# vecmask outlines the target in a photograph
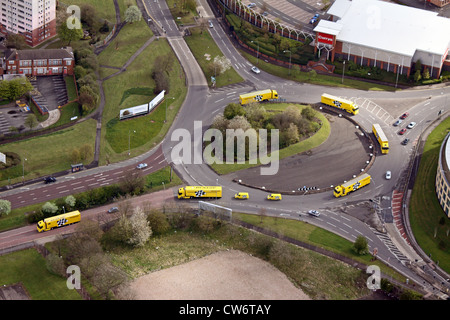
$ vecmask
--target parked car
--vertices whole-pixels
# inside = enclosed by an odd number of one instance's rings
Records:
[[[408,138],[404,139],[401,143],[403,145],[407,145],[409,143],[410,139]]]
[[[251,69],[251,71],[252,71],[257,74],[261,73],[260,72],[260,69],[255,66],[254,65]]]
[[[281,194],[271,194],[267,196],[267,199],[270,200],[282,200],[282,198]]]
[[[409,113],[407,112],[403,114],[402,115],[400,118],[401,119],[406,119],[409,115]]]
[[[267,13],[266,11],[262,13],[262,16],[267,16],[268,15],[268,11]]]
[[[54,177],[46,177],[44,180],[45,184],[56,182],[56,178]]]
[[[402,122],[402,120],[400,119],[398,120],[392,125],[396,126],[400,125]]]
[[[400,135],[402,135],[407,131],[406,128],[401,129],[398,133]]]
[[[119,208],[117,207],[113,207],[111,208],[106,212],[111,213],[118,212],[119,210]]]
[[[319,18],[319,14],[315,14],[313,17],[312,19],[311,17],[310,24],[314,24],[318,19]]]
[[[249,194],[246,192],[238,192],[240,193],[236,193],[234,197],[236,199],[249,199]]]
[[[385,178],[388,180],[392,179],[391,178],[391,171],[386,171]]]
[[[317,210],[309,210],[308,213],[310,215],[318,217],[320,214]]]
[[[213,28],[213,24],[211,20],[208,20],[209,27],[212,28]]]
[[[250,3],[248,6],[248,8],[252,8],[256,7],[256,3]]]
[[[410,122],[412,123],[408,124],[407,128],[412,129],[416,124],[416,122]]]
[[[147,167],[147,164],[146,163],[142,163],[140,164],[135,168],[139,169],[143,169]]]

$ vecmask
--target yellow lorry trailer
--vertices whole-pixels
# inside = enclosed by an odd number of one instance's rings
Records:
[[[321,97],[321,102],[326,105],[334,107],[345,111],[349,113],[354,115],[358,114],[359,110],[359,107],[353,102],[349,100],[341,98],[327,94],[323,94]]]
[[[334,190],[334,196],[336,197],[340,197],[348,195],[349,193],[357,190],[367,185],[371,182],[371,177],[369,174],[365,173],[345,183],[335,187]]]
[[[178,193],[178,199],[204,198],[221,198],[222,196],[222,187],[220,186],[187,186],[185,187],[179,188]]]
[[[39,232],[48,231],[52,229],[61,227],[75,223],[80,222],[81,218],[81,214],[78,210],[59,215],[47,218],[38,222],[37,225],[37,231]]]
[[[261,102],[273,99],[278,99],[278,94],[276,90],[268,89],[264,90],[262,90],[249,93],[240,95],[239,97],[239,101],[241,105],[244,105],[253,102]]]

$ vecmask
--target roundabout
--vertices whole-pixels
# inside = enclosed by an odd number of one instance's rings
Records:
[[[224,178],[237,181],[244,185],[255,188],[263,188],[268,191],[292,194],[305,194],[331,190],[335,186],[360,174],[369,167],[372,141],[354,123],[345,117],[340,117],[333,112],[328,112],[326,117],[330,125],[330,133],[324,142],[313,149],[279,160],[279,171],[268,179],[259,175],[259,168],[255,167],[238,171],[225,175]]]

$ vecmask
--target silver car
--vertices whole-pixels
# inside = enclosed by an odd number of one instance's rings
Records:
[[[309,210],[308,213],[309,215],[316,216],[316,217],[320,216],[320,213],[316,210]]]

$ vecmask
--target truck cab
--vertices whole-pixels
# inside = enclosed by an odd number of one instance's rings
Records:
[[[37,231],[39,232],[46,231],[45,229],[46,227],[45,222],[42,220],[40,220],[37,224]]]
[[[178,193],[178,199],[185,198],[185,190],[182,186],[182,188],[179,188]]]

